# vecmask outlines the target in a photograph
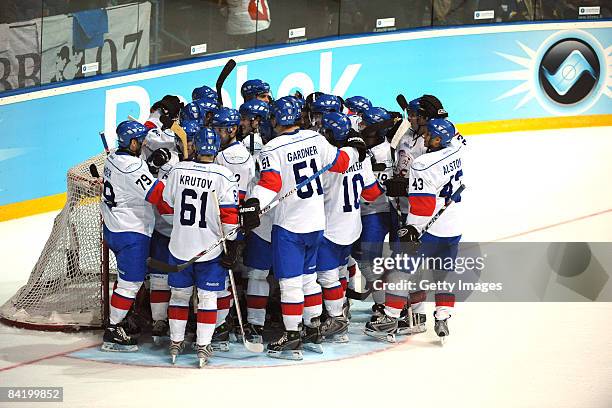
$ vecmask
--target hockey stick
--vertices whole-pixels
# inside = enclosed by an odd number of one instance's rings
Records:
[[[240,306],[237,289],[235,283],[234,275],[232,269],[228,267],[228,272],[233,296],[243,341],[245,348],[250,351],[256,353],[260,353],[264,351],[263,343],[254,343],[247,340],[245,335]],[[212,192],[217,209],[218,220],[222,232],[223,229],[221,215],[220,202],[217,195],[215,189]],[[227,252],[225,238],[222,242],[224,252]]]
[[[104,149],[107,155],[111,154],[110,153],[110,149],[109,149],[105,135],[103,131],[99,132]]]
[[[430,220],[425,226],[421,232],[419,236],[419,240],[431,227],[435,223],[451,204],[457,200],[466,187],[463,183],[445,203],[440,209]],[[374,288],[370,287],[364,293],[355,292],[350,294],[356,297],[351,297],[352,299],[361,300],[365,300],[371,293]],[[387,270],[376,280],[383,280],[389,271]],[[347,294],[348,297],[348,291]]]
[[[403,117],[400,125],[396,131],[390,143],[392,149],[396,150],[402,137],[410,127],[410,123],[407,119],[407,117]],[[399,104],[402,109],[402,112],[405,113],[407,112],[408,104],[405,98],[402,94],[398,94],[396,98],[397,103]]]
[[[225,81],[235,67],[236,63],[233,59],[229,59],[219,75],[219,76],[216,82],[216,89],[218,98],[218,102],[219,106],[223,106],[222,87]]]
[[[199,253],[186,262],[181,264],[175,265],[168,264],[162,261],[149,257],[146,262],[148,266],[159,271],[172,273],[181,271],[193,264],[200,258],[214,249],[239,230],[241,226],[237,226],[224,236],[221,237],[210,246]],[[286,199],[330,169],[334,163],[330,163],[297,185],[292,189],[279,198],[269,204],[260,211],[260,215],[263,215],[275,207],[281,202]]]

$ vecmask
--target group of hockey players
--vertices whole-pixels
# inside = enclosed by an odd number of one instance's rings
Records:
[[[411,100],[405,112],[391,112],[360,96],[346,98],[315,92],[304,99],[300,93],[273,99],[268,83],[254,78],[240,87],[244,103],[236,110],[222,106],[216,91],[204,85],[193,90],[191,102],[184,104],[177,96],[167,95],[153,105],[147,122],[123,121],[117,127],[118,148],[105,158],[101,209],[104,222],[103,237],[117,259],[118,275],[111,298],[109,323],[103,335],[103,351],[137,351],[137,341],[124,324],[144,281],[148,279],[153,338],[158,342],[169,336],[169,352],[173,363],[181,355],[190,326],[196,337],[192,344],[203,367],[215,351],[228,351],[233,335],[251,343],[266,343],[269,357],[302,360],[302,349],[322,353],[324,342],[348,343],[350,304],[346,294],[354,290],[354,276],[358,268],[370,287],[383,276],[373,273],[372,260],[382,255],[385,239],[396,244],[394,251],[404,251],[402,243],[422,243],[418,250],[428,256],[455,256],[461,233],[458,223],[461,198],[454,193],[461,184],[463,138],[457,133],[440,101],[430,94]],[[379,339],[425,331],[424,292],[372,290],[372,315],[363,332]],[[454,306],[454,294],[436,292],[435,329],[437,336],[449,335],[447,323]],[[166,273],[146,266],[148,257],[180,268]],[[406,130],[395,147],[389,142],[401,128],[402,119],[411,125]],[[240,305],[246,319],[241,331],[234,319],[240,311]],[[432,225],[430,221],[443,206],[447,210]],[[187,262],[207,248],[207,252],[194,262]],[[233,292],[229,274],[239,283]]]

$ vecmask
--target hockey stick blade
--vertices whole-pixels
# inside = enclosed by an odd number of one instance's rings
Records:
[[[396,131],[391,140],[390,144],[391,148],[395,150],[399,144],[403,136],[408,130],[410,127],[410,122],[405,118],[404,118],[399,126]]]
[[[97,179],[98,178],[100,177],[98,170],[95,164],[93,163],[91,163],[89,167],[89,170],[92,177]]]
[[[366,300],[369,295],[371,294],[372,290],[373,289],[369,289],[364,292],[358,292],[352,289],[348,288],[347,287],[346,296],[346,297],[350,299],[362,301]]]
[[[403,94],[398,94],[396,98],[396,100],[399,106],[401,107],[402,111],[407,112],[408,107],[408,103],[406,99]]]
[[[222,88],[225,81],[235,67],[236,63],[233,59],[229,59],[219,75],[216,84],[216,88],[218,99],[218,104],[223,107]]]

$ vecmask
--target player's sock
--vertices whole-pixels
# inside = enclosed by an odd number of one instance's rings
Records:
[[[217,298],[215,292],[203,290],[198,288],[198,301],[197,324],[197,345],[206,345],[211,343],[212,336],[214,331],[217,318],[217,312],[216,308],[217,302]]]
[[[120,277],[111,297],[110,306],[110,312],[109,319],[111,324],[115,325],[120,323],[124,319],[131,307],[142,284],[142,282],[131,282],[123,280]]]
[[[172,341],[180,342],[184,340],[185,332],[185,326],[186,328],[189,312],[189,304],[193,289],[193,287],[188,287],[186,288],[171,288],[171,296],[168,309],[168,314],[170,330],[170,337]]]
[[[399,318],[402,310],[406,304],[406,296],[400,296],[390,293],[386,293],[385,300],[385,315],[395,318]]]
[[[322,312],[322,296],[321,287],[317,282],[317,273],[312,273],[302,276],[303,280],[304,302],[303,319],[306,325],[310,326],[313,319],[320,317]]]
[[[317,274],[318,280],[322,288],[325,308],[329,316],[340,316],[342,313],[342,306],[345,293],[339,280],[339,273],[338,268],[326,271],[318,271]]]
[[[455,301],[455,295],[451,293],[435,293],[435,301],[436,305],[435,312],[436,320],[445,320],[451,316],[454,307]]]
[[[294,332],[298,332],[298,327],[302,320],[304,309],[304,296],[302,279],[302,275],[291,278],[283,278],[279,279],[279,283],[281,295],[281,309],[285,330]]]
[[[221,325],[226,322],[227,315],[229,314],[229,311],[232,304],[232,295],[230,291],[226,290],[215,292],[217,300],[217,310],[216,325],[217,327]]]
[[[268,270],[260,270],[254,269],[249,271],[249,278],[247,286],[247,321],[252,324],[260,326],[264,326],[269,293],[269,284],[266,278],[268,274]]]
[[[410,304],[412,305],[413,313],[425,314],[424,313],[425,306],[424,303],[426,299],[426,292],[421,290],[415,292],[411,292],[409,296],[410,300]]]
[[[347,266],[347,268],[349,276],[348,284],[348,288],[355,290],[355,277],[358,265],[357,264],[353,257],[349,257],[349,262]]]
[[[168,316],[167,312],[168,308],[168,304],[171,296],[170,289],[167,282],[168,278],[168,274],[150,274],[150,300],[151,312],[153,321],[163,320],[167,320]]]

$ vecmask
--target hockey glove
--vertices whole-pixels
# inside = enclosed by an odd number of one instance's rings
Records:
[[[367,148],[365,143],[360,134],[352,129],[349,132],[348,137],[346,141],[345,146],[352,147],[358,151],[359,157],[359,162],[363,162],[365,160],[367,153]]]
[[[240,226],[247,232],[252,230],[260,225],[260,220],[259,216],[260,210],[260,204],[258,198],[248,198],[239,208],[239,216]]]
[[[403,227],[398,230],[398,237],[400,242],[405,243],[418,243],[420,234],[416,228],[412,225],[408,225]]]
[[[386,189],[386,193],[387,197],[407,197],[408,191],[408,179],[400,176],[395,176],[391,178],[384,181],[384,185]]]
[[[221,258],[221,265],[225,268],[229,269],[233,269],[237,262],[239,251],[238,252],[239,245],[236,240],[225,240],[225,250]]]
[[[153,174],[157,174],[159,169],[169,161],[171,157],[171,152],[166,148],[159,148],[153,152],[147,160],[148,167]]]

